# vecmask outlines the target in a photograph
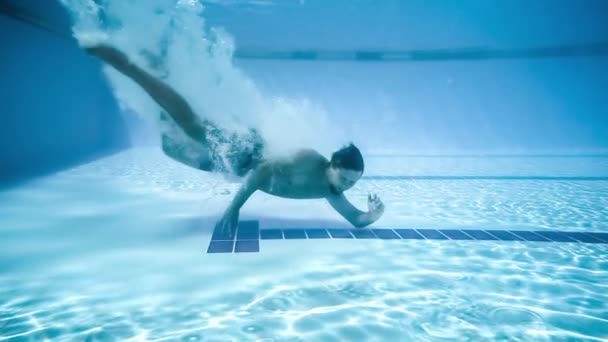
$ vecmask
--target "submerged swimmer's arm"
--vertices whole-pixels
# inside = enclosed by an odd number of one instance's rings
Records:
[[[269,177],[269,173],[266,167],[261,167],[253,170],[247,177],[245,181],[224,213],[220,221],[217,223],[215,228],[225,232],[228,231],[234,232],[238,223],[239,215],[240,210],[252,194],[259,189],[261,184]]]
[[[134,81],[146,91],[158,105],[162,107],[187,134],[196,141],[204,141],[206,132],[205,126],[209,123],[201,123],[199,117],[195,114],[186,100],[171,87],[131,62],[127,56],[121,51],[111,46],[105,45],[95,45],[84,48],[88,53],[97,57]]]
[[[368,212],[364,212],[358,209],[347,200],[343,193],[336,195],[331,195],[326,198],[333,208],[349,222],[354,226],[360,228],[364,227],[376,221],[382,216],[384,209],[384,205],[376,195],[369,195],[368,200]]]

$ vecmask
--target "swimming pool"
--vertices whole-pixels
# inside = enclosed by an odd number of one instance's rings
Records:
[[[0,341],[608,341],[608,103],[603,90],[608,88],[607,4],[601,1],[538,3],[518,1],[387,1],[265,0],[157,0],[135,1],[60,0],[56,3],[29,0],[5,1],[0,6],[0,26],[12,35],[0,35],[9,67],[0,79],[0,92],[5,96],[0,133],[0,187],[7,178],[22,181],[0,189]],[[241,211],[241,223],[234,237],[215,232],[213,227],[239,187],[239,183],[186,167],[160,152],[159,107],[133,83],[82,51],[80,44],[104,42],[117,47],[138,65],[175,88],[200,116],[224,127],[259,129],[273,152],[313,147],[326,156],[348,140],[357,143],[365,154],[365,176],[346,195],[358,208],[365,209],[368,193],[377,193],[387,207],[383,216],[369,228],[355,230],[323,200],[287,200],[256,192]],[[121,152],[94,159],[109,150]]]
[[[40,179],[0,193],[3,238],[0,242],[0,340],[213,340],[252,340],[285,341],[308,340],[560,340],[600,341],[608,336],[607,298],[608,244],[508,241],[404,240],[356,239],[260,240],[260,253],[207,254],[214,221],[239,185],[176,163],[155,149],[133,149]],[[372,228],[498,229],[592,231],[608,232],[608,180],[569,180],[534,178],[539,175],[594,177],[605,173],[608,157],[566,157],[568,164],[556,157],[432,157],[428,156],[388,157],[371,157],[366,175],[348,197],[361,206],[368,191],[376,191],[387,205],[385,216]],[[322,201],[281,200],[257,192],[243,210],[242,220],[258,220],[262,229],[325,228],[349,227]],[[384,179],[375,176],[421,176],[431,167],[440,179]],[[484,179],[479,176],[531,176],[523,179]],[[512,164],[510,174],[498,173],[500,163]],[[387,174],[383,171],[408,169],[408,173]],[[466,175],[482,179],[456,177]]]

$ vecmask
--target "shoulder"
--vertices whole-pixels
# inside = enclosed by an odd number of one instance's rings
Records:
[[[273,158],[273,157],[263,159],[263,167],[280,166],[280,165],[284,166],[296,164],[307,163],[319,164],[324,165],[328,164],[329,162],[325,157],[315,150],[311,149],[301,149],[291,154]]]
[[[300,150],[290,156],[278,158],[272,158],[264,160],[264,162],[258,165],[257,169],[260,174],[286,174],[296,172],[303,173],[318,173],[325,169],[329,165],[329,161],[315,150]]]
[[[294,160],[296,161],[300,160],[304,160],[308,162],[315,161],[322,163],[327,163],[329,162],[325,157],[315,150],[311,149],[305,149],[297,151],[294,155]]]

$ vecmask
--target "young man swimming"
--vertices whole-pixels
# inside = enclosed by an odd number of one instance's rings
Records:
[[[144,89],[164,111],[161,120],[172,120],[193,143],[187,146],[179,142],[169,134],[163,134],[162,140],[163,150],[170,157],[203,171],[231,173],[240,176],[245,176],[245,181],[216,225],[216,229],[226,232],[234,232],[238,223],[240,209],[256,190],[280,197],[295,199],[314,199],[325,198],[336,211],[355,227],[364,227],[374,222],[382,216],[385,207],[376,195],[370,194],[368,198],[368,212],[360,211],[347,200],[343,192],[351,188],[361,178],[364,168],[364,162],[360,151],[352,144],[333,153],[330,161],[314,150],[301,150],[287,158],[266,159],[262,158],[263,140],[255,130],[250,130],[246,136],[227,134],[209,121],[198,117],[184,98],[168,85],[131,62],[126,55],[117,49],[107,45],[96,45],[84,48],[88,53],[97,57],[131,79]]]

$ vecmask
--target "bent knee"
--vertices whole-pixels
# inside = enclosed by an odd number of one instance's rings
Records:
[[[181,144],[164,134],[162,136],[162,149],[165,155],[179,162],[200,170],[207,171],[214,171],[215,169],[214,164],[209,154],[209,151],[201,146],[185,144]]]

